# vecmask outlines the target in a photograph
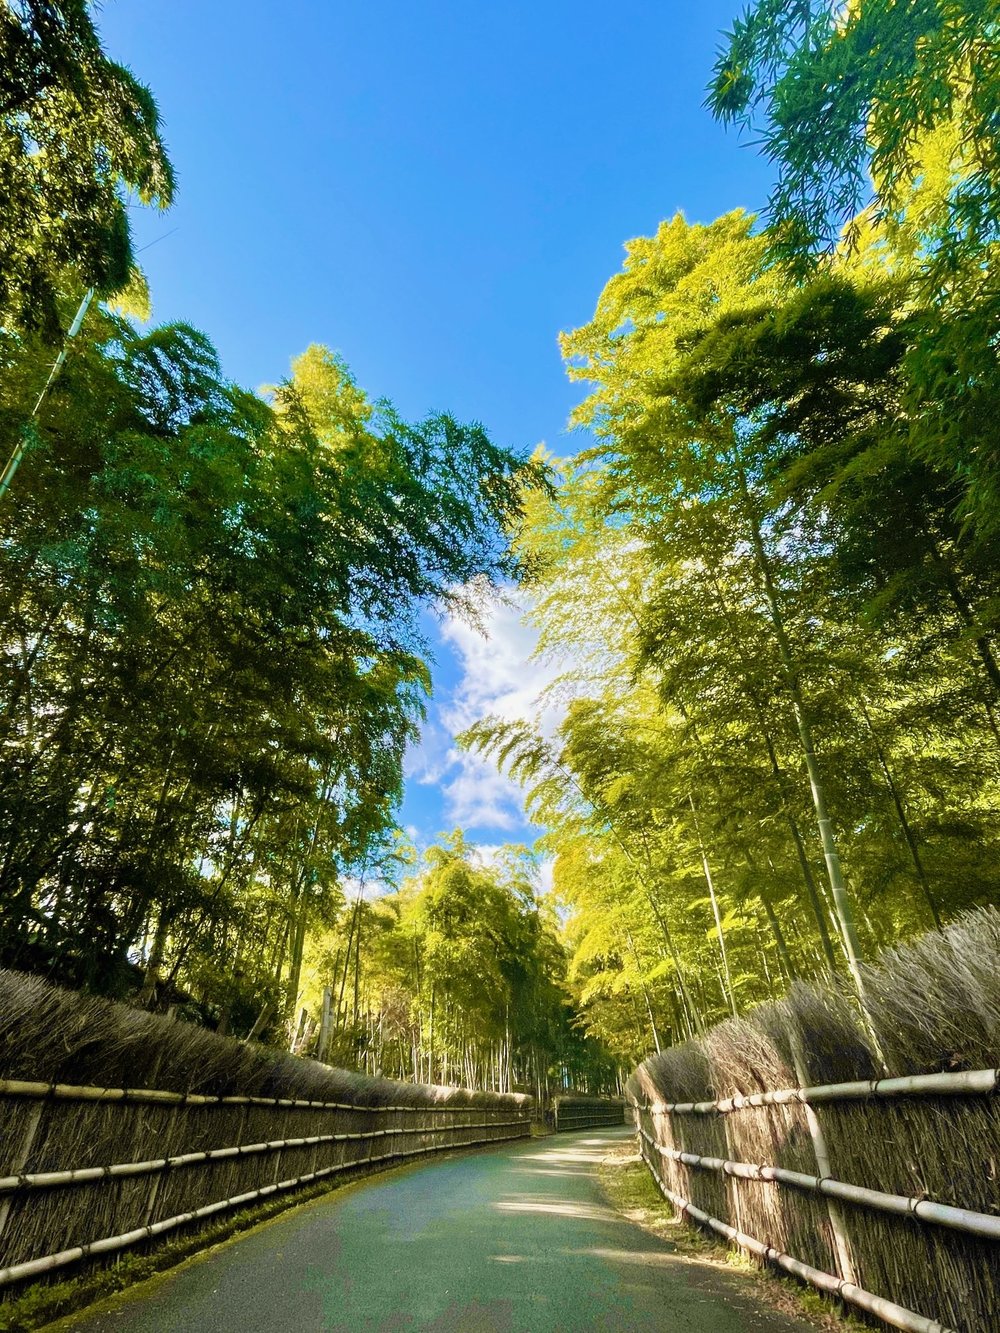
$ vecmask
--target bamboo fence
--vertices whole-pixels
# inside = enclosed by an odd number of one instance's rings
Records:
[[[974,914],[865,970],[865,1018],[837,985],[795,986],[787,1000],[718,1026],[702,1040],[651,1057],[636,1071],[627,1087],[642,1155],[664,1194],[680,1212],[754,1255],[896,1327],[919,1333],[996,1333],[1000,1328],[1000,916],[991,909]]]
[[[73,1264],[114,1254],[222,1213],[321,1181],[361,1175],[447,1149],[508,1140],[530,1134],[531,1098],[398,1083],[332,1069],[102,1001],[56,990],[34,979],[0,971],[0,1175],[0,1293]]]
[[[627,1123],[627,1107],[623,1099],[604,1099],[575,1095],[557,1096],[553,1102],[553,1125],[556,1132],[569,1132],[582,1129],[617,1126]]]

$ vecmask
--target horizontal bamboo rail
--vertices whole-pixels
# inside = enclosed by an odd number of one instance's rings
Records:
[[[559,1115],[556,1121],[555,1127],[557,1131],[571,1131],[576,1129],[591,1128],[615,1127],[625,1123],[623,1117],[612,1117],[608,1115],[588,1118],[566,1117]]]
[[[643,1157],[661,1192],[680,1213],[711,1229],[763,1261],[777,1266],[821,1290],[880,1318],[887,1323],[908,1333],[957,1333],[953,1329],[881,1297],[839,1277],[808,1265],[714,1217],[674,1192],[665,1184],[656,1168],[643,1151]],[[640,1140],[660,1149],[653,1138],[639,1126]]]
[[[997,1091],[1000,1080],[1000,1069],[948,1072],[786,1089],[743,1096],[739,1095],[710,1101],[679,1103],[634,1103],[639,1109],[654,1114],[725,1114],[744,1109],[796,1103],[810,1105],[839,1101],[910,1096],[955,1096],[988,1095]]]
[[[1000,1240],[1000,1216],[934,1202],[928,1199],[892,1194],[846,1183],[829,1177],[818,1177],[769,1165],[746,1163],[704,1156],[662,1146],[640,1126],[639,1133],[662,1156],[691,1167],[722,1173],[730,1176],[782,1185],[839,1199],[878,1211],[907,1216],[990,1239]]]
[[[297,1148],[344,1141],[371,1140],[402,1135],[451,1133],[457,1130],[474,1130],[531,1125],[528,1118],[498,1122],[479,1122],[455,1126],[405,1127],[380,1129],[353,1133],[336,1133],[266,1141],[254,1144],[228,1146],[144,1161],[119,1163],[102,1166],[33,1173],[23,1173],[0,1178],[0,1194],[23,1190],[58,1187],[107,1179],[141,1176],[191,1165],[277,1151],[287,1148]]]
[[[199,1221],[223,1211],[249,1204],[273,1194],[305,1186],[335,1174],[441,1151],[451,1147],[470,1147],[501,1141],[492,1137],[456,1144],[450,1143],[400,1151],[333,1165],[299,1176],[242,1193],[119,1235],[107,1237],[62,1251],[0,1269],[0,1288],[51,1272],[58,1268],[86,1259],[118,1251],[192,1222]],[[531,1120],[519,1120],[505,1124],[529,1125]],[[468,1126],[459,1128],[478,1128],[482,1126]]]
[[[364,1112],[445,1113],[467,1113],[477,1109],[477,1104],[455,1105],[450,1104],[402,1105],[335,1102],[242,1095],[219,1096],[154,1089],[112,1089],[92,1086],[0,1079],[0,1096],[91,1102],[123,1102],[139,1104],[160,1104],[195,1107],[202,1106],[253,1106],[288,1109],[337,1110]]]
[[[339,1175],[362,1175],[441,1151],[503,1142],[530,1135],[532,1105],[529,1097],[465,1094],[439,1101],[436,1089],[414,1089],[427,1100],[401,1103],[407,1092],[393,1085],[345,1089],[336,1100],[242,1094],[227,1095],[0,1078],[0,1106],[23,1102],[27,1113],[16,1143],[0,1143],[8,1155],[0,1179],[0,1234],[9,1253],[0,1263],[0,1291],[79,1261],[110,1254],[221,1212]],[[134,1159],[59,1168],[58,1158],[32,1163],[32,1148],[45,1124],[45,1153],[59,1143],[59,1125],[72,1125],[86,1107],[105,1107],[111,1117],[108,1144],[116,1140],[114,1125],[121,1119]],[[82,1238],[60,1208],[53,1210],[44,1195],[61,1187],[87,1191],[73,1217],[87,1217],[91,1200],[109,1235],[93,1240]],[[142,1133],[141,1125],[156,1107],[169,1115],[172,1154],[154,1157],[156,1137]],[[209,1173],[229,1164],[235,1171],[215,1189],[205,1188]],[[197,1116],[195,1134],[213,1133],[215,1142],[196,1139],[188,1152],[188,1116]],[[262,1118],[255,1142],[231,1142],[244,1136],[252,1114]],[[175,1181],[171,1208],[156,1210],[168,1180]],[[121,1194],[120,1185],[145,1177],[150,1184]],[[16,1241],[27,1218],[31,1244]],[[285,1150],[301,1154],[293,1166],[280,1156]],[[304,1124],[300,1114],[309,1112],[318,1119]],[[298,1173],[276,1181],[282,1170]],[[216,1190],[229,1196],[211,1201]]]
[[[625,1100],[588,1100],[571,1097],[555,1097],[553,1104],[553,1119],[556,1132],[570,1131],[578,1129],[607,1127],[625,1124]]]
[[[615,1126],[625,1123],[623,1117],[613,1117],[609,1114],[588,1117],[577,1117],[560,1115],[557,1120],[560,1128],[566,1125],[572,1126],[578,1123],[585,1126],[592,1125],[596,1127]]]

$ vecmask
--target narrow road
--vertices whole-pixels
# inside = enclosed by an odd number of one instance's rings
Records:
[[[397,1333],[590,1333],[803,1333],[810,1326],[764,1308],[738,1275],[676,1255],[668,1245],[612,1211],[602,1197],[595,1174],[603,1157],[629,1133],[628,1129],[582,1132],[424,1164],[323,1196],[91,1312],[59,1326],[77,1333]]]

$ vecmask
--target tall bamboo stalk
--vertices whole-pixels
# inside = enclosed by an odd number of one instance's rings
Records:
[[[732,982],[721,917],[713,880],[692,794],[689,792],[688,798],[700,853],[703,871],[709,893],[716,928],[724,980],[724,990],[734,1017],[738,1016],[737,1007]]]
[[[825,917],[801,834],[796,819],[787,805],[786,778],[778,760],[777,753],[768,723],[766,709],[758,692],[751,684],[750,659],[738,630],[728,601],[714,572],[709,568],[709,575],[716,598],[730,631],[735,648],[743,666],[742,686],[758,724],[772,773],[781,792],[785,813],[807,895],[813,913],[825,958],[832,971],[836,966],[836,960]]]
[[[902,794],[890,768],[887,755],[863,700],[859,700],[859,706],[875,749],[877,758],[891,796],[916,875],[936,929],[941,929],[942,921],[907,814]]]
[[[742,467],[737,467],[746,507],[747,524],[785,676],[809,781],[828,878],[851,972],[859,995],[863,997],[864,985],[861,971],[862,951],[854,920],[853,906],[847,889],[826,797],[825,787],[815,751],[811,727],[803,695],[798,667],[790,643],[769,557],[765,547],[746,475]]]

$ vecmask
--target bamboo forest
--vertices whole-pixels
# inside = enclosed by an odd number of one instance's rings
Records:
[[[7,463],[0,485],[0,967],[368,1075],[510,1092],[618,1093],[636,1062],[830,974],[857,988],[879,954],[1000,899],[1000,279],[1000,45],[996,5],[972,0],[855,0],[850,5],[753,0],[701,72],[714,128],[767,162],[770,198],[737,191],[713,221],[665,208],[607,248],[602,280],[577,295],[592,317],[553,323],[576,407],[556,442],[500,441],[470,412],[439,405],[437,382],[414,414],[368,386],[322,338],[274,345],[269,383],[254,388],[230,380],[208,329],[150,317],[158,296],[133,233],[136,212],[170,208],[185,186],[155,94],[104,48],[97,8],[83,0],[9,0],[0,7],[0,448]],[[540,684],[530,710],[465,717],[446,744],[520,791],[531,833],[486,847],[468,826],[404,826],[407,764],[435,700],[442,619],[475,632],[499,598],[522,612]]]

